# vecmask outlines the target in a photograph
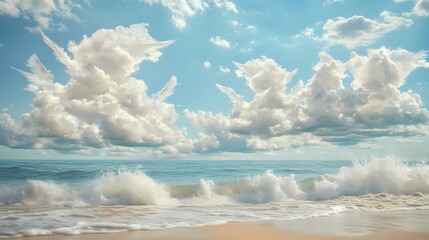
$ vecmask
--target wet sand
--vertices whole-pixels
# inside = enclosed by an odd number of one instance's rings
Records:
[[[429,233],[425,233],[398,231],[391,231],[389,230],[363,236],[346,237],[344,236],[329,236],[315,235],[295,232],[273,227],[264,226],[259,224],[251,223],[245,223],[232,222],[221,225],[190,228],[184,228],[161,230],[134,231],[104,234],[59,235],[41,236],[33,237],[13,238],[19,240],[52,240],[56,239],[71,240],[96,240],[100,239],[109,240],[114,240],[118,239],[125,240],[211,240],[235,240],[239,239],[254,240],[286,240],[290,239],[299,240],[376,240],[425,240],[429,239]]]
[[[177,228],[157,230],[147,230],[109,233],[70,235],[56,235],[14,238],[12,239],[21,240],[53,240],[57,239],[72,240],[96,240],[100,239],[113,240],[119,239],[124,240],[236,240],[240,239],[251,240],[286,240],[290,239],[303,240],[314,240],[318,239],[327,240],[372,240],[376,239],[383,240],[429,240],[429,210],[423,208],[422,210],[390,211],[383,211],[344,213],[324,217],[320,217],[283,221],[269,221],[254,223],[234,222],[218,225],[199,227]]]

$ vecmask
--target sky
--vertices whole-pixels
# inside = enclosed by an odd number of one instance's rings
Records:
[[[284,0],[257,1],[241,0],[117,0],[113,1],[91,0],[0,0],[0,159],[207,159],[358,160],[381,156],[392,156],[408,160],[427,160],[429,156],[429,64],[427,56],[429,49],[429,0],[304,0],[300,1]]]

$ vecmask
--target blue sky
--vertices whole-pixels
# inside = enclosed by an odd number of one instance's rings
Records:
[[[385,0],[375,1],[329,0],[311,1],[179,0],[66,1],[46,0],[40,1],[0,0],[0,159],[149,159],[167,158],[202,159],[358,159],[390,155],[405,159],[415,160],[428,159],[429,129],[429,65],[427,58],[429,31],[429,0]]]

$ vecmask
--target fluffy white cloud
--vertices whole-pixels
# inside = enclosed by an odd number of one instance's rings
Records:
[[[301,79],[289,90],[285,89],[297,70],[290,72],[278,65],[274,60],[264,57],[249,61],[243,64],[235,63],[237,67],[236,75],[245,79],[248,86],[254,93],[253,100],[247,101],[232,89],[218,84],[219,90],[230,98],[233,105],[230,115],[219,114],[215,115],[209,112],[192,112],[185,109],[185,115],[207,135],[216,137],[219,143],[206,151],[247,151],[281,149],[286,147],[294,148],[306,145],[320,145],[324,144],[343,145],[357,144],[376,137],[395,136],[410,136],[428,134],[429,113],[424,107],[419,95],[409,91],[401,91],[400,89],[408,75],[418,67],[429,67],[429,63],[425,62],[426,52],[415,53],[400,49],[393,50],[384,48],[369,50],[367,56],[361,56],[353,52],[348,62],[344,62],[334,59],[326,53],[321,52],[319,61],[314,67],[314,75],[305,83]],[[345,72],[350,72],[353,78],[350,86],[344,86],[343,80],[346,76]]]
[[[67,19],[72,19],[76,20],[78,18],[73,14],[72,9],[81,6],[69,0],[41,0],[37,1],[19,0],[4,0],[0,2],[0,15],[6,15],[14,17],[22,17],[29,18],[33,20],[38,24],[34,27],[28,27],[27,29],[33,32],[36,32],[42,30],[48,30],[52,29],[63,30],[65,29],[65,25],[61,23],[56,23],[52,20],[54,16]]]
[[[219,68],[219,72],[222,73],[230,73],[230,69],[229,68],[222,65],[220,65]]]
[[[205,61],[203,64],[204,68],[206,69],[210,69],[211,67],[211,63],[209,61]]]
[[[219,47],[227,48],[231,48],[231,46],[230,42],[224,39],[221,39],[220,36],[215,36],[217,37],[211,37],[210,40],[213,44]]]
[[[413,13],[414,13],[420,16],[429,16],[429,0],[416,0],[416,1],[415,5],[413,9]]]
[[[175,27],[179,29],[184,29],[187,25],[186,18],[191,17],[200,12],[203,12],[210,7],[209,3],[212,2],[207,0],[140,0],[140,1],[151,5],[156,4],[160,4],[169,9],[172,15],[171,20]],[[224,0],[213,0],[214,6],[218,8],[223,8],[229,11],[233,12],[238,13],[236,6],[232,1]]]
[[[161,55],[160,49],[173,43],[172,41],[158,42],[149,35],[146,24],[134,24],[127,28],[120,26],[113,29],[102,29],[97,31],[90,37],[84,36],[80,43],[70,42],[68,46],[68,53],[43,34],[44,41],[54,52],[57,59],[66,67],[70,79],[65,85],[53,81],[53,75],[45,68],[36,55],[30,57],[27,64],[31,71],[27,72],[21,71],[30,83],[26,89],[36,94],[30,112],[23,114],[21,123],[17,123],[6,114],[2,114],[0,121],[0,130],[2,136],[0,144],[15,148],[22,147],[62,149],[63,148],[78,149],[87,146],[97,147],[128,146],[155,147],[159,151],[174,154],[189,151],[192,147],[192,141],[187,139],[185,129],[175,129],[175,123],[178,117],[173,105],[164,101],[172,94],[177,83],[177,78],[173,75],[164,88],[151,96],[147,96],[147,86],[143,80],[136,79],[130,75],[139,70],[138,65],[143,61],[151,61],[156,62]]]
[[[382,22],[361,16],[354,16],[349,18],[339,17],[335,19],[330,19],[324,24],[323,29],[324,33],[321,39],[331,44],[338,44],[343,45],[349,48],[354,48],[360,46],[365,46],[370,44],[383,37],[387,33],[404,26],[407,27],[413,23],[412,20],[402,17],[393,15],[392,13],[385,11],[380,14]],[[311,31],[306,33],[312,35]]]
[[[192,112],[185,108],[184,112],[185,116],[197,127],[204,130],[203,136],[209,136],[211,144],[203,144],[208,140],[205,138],[200,138],[194,142],[195,150],[198,151],[198,147],[199,146],[206,146],[203,148],[199,148],[201,152],[209,153],[214,152],[248,152],[254,150],[247,147],[247,143],[245,139],[240,136],[236,134],[231,133],[228,129],[230,122],[228,117],[222,114],[218,114],[214,115],[210,112],[205,112],[201,111],[197,112]]]
[[[249,25],[245,28],[250,32],[255,32],[256,30],[256,26],[252,25]]]

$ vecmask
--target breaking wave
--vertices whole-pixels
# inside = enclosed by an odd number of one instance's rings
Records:
[[[342,196],[354,196],[366,194],[388,193],[393,194],[401,194],[410,195],[418,192],[423,193],[429,193],[429,165],[419,164],[414,166],[410,166],[398,160],[391,158],[381,158],[362,164],[357,163],[352,167],[342,167],[337,174],[331,175],[325,175],[314,182],[314,190],[307,194],[310,199],[330,199]]]
[[[16,204],[29,205],[70,205],[75,206],[96,205],[166,205],[224,203],[233,203],[256,204],[294,200],[319,200],[334,199],[344,196],[354,196],[383,193],[409,195],[418,193],[429,194],[429,165],[423,164],[411,165],[392,158],[374,159],[366,163],[356,163],[350,167],[343,167],[336,174],[324,175],[314,178],[297,181],[293,175],[285,176],[276,176],[272,170],[268,170],[263,174],[226,182],[217,182],[201,179],[198,183],[187,185],[168,185],[157,182],[142,171],[125,171],[109,172],[79,187],[38,180],[29,180],[19,185],[7,185],[0,186],[0,203],[4,205]]]

